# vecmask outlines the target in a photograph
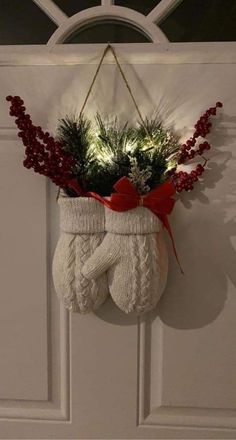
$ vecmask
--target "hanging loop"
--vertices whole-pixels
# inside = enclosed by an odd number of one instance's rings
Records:
[[[102,64],[105,57],[110,47],[108,44],[105,48],[99,63],[98,65],[92,81],[86,96],[80,112],[79,117],[80,118],[81,118],[84,111],[84,109],[87,103],[89,97],[92,91],[94,83],[95,83],[97,77]]]
[[[150,134],[147,129],[145,122],[143,118],[140,110],[137,103],[127,79],[119,61],[114,48],[109,42],[108,44],[104,50],[99,63],[96,70],[90,86],[81,109],[79,116],[79,118],[81,118],[83,113],[89,97],[91,93],[95,82],[99,72],[104,59],[108,51],[110,50],[115,60],[117,66],[123,79],[137,112],[144,128],[149,138],[152,140],[152,138]]]

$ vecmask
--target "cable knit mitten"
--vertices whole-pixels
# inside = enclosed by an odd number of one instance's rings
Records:
[[[152,310],[156,305],[162,294],[166,283],[168,264],[167,252],[165,246],[162,235],[162,225],[158,218],[151,211],[144,207],[139,207],[125,212],[116,212],[105,207],[105,213],[106,221],[105,228],[107,233],[102,243],[84,265],[82,272],[88,279],[96,279],[107,270],[109,288],[112,298],[119,308],[126,313],[135,312],[139,314]]]
[[[60,222],[61,234],[55,252],[53,262],[53,278],[56,291],[58,295],[68,309],[82,313],[86,313],[98,308],[104,301],[108,293],[107,277],[104,272],[94,280],[89,280],[82,275],[81,271],[82,267],[87,259],[94,251],[101,242],[104,236],[105,224],[104,206],[92,198],[82,197],[71,198],[63,197],[59,199],[60,211]]]

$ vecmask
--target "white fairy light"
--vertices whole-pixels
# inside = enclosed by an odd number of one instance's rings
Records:
[[[133,148],[133,144],[131,142],[127,142],[126,147],[127,154],[128,153],[130,153],[131,152]]]

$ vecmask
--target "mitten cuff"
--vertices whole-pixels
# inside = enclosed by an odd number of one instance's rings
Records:
[[[82,233],[80,234],[103,232],[105,231],[105,221],[104,208],[102,204],[92,198],[84,197],[77,197],[73,198],[61,197],[58,201],[60,208],[60,226],[62,231],[68,233]]]
[[[139,207],[123,212],[117,212],[112,210],[108,208],[105,208],[105,228],[107,232],[122,234],[144,234],[158,232],[160,229],[160,221],[157,216],[148,209],[144,207]]]

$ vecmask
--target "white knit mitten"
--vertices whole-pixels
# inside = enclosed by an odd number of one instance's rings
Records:
[[[71,198],[63,197],[59,199],[60,211],[60,222],[61,234],[55,252],[53,262],[53,278],[56,291],[58,295],[68,309],[82,313],[86,313],[98,308],[104,301],[108,293],[107,277],[105,273],[93,280],[89,280],[84,277],[81,272],[82,267],[86,260],[94,251],[101,242],[104,236],[105,226],[104,206],[92,198],[82,197]]]
[[[107,233],[102,243],[84,265],[82,272],[89,280],[95,279],[107,270],[108,272],[108,282],[111,295],[114,301],[121,310],[127,313],[134,312],[140,314],[154,309],[162,294],[166,283],[168,264],[167,254],[164,242],[162,236],[162,225],[158,218],[151,211],[144,207],[138,207],[125,212],[115,212],[108,208],[105,208],[105,215],[106,221],[105,228]]]

